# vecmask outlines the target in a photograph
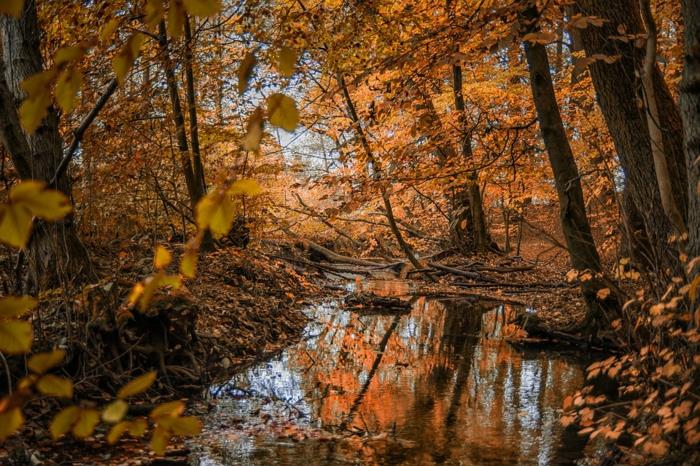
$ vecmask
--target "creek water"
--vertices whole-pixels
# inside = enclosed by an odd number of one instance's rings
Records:
[[[206,466],[249,464],[256,465],[389,464],[533,465],[572,464],[580,456],[582,444],[575,434],[564,432],[558,421],[562,399],[583,384],[583,363],[573,356],[558,352],[514,348],[502,339],[507,332],[510,306],[463,301],[415,298],[410,312],[395,314],[363,314],[345,310],[341,303],[330,301],[307,310],[311,319],[300,342],[272,358],[239,373],[226,383],[211,388],[211,395],[218,398],[216,407],[205,421],[205,432],[194,447],[195,464]],[[371,281],[363,288],[381,295],[408,295],[410,285],[399,281]]]

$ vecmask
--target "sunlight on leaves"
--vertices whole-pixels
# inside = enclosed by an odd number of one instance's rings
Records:
[[[206,195],[196,206],[196,219],[198,228],[202,230],[209,230],[215,239],[219,239],[230,231],[235,217],[236,210],[230,196],[215,191]]]

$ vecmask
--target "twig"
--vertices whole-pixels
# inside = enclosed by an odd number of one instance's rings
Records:
[[[8,393],[10,396],[13,392],[12,387],[12,381],[9,366],[5,357],[3,353],[0,350],[0,358],[2,359],[4,367],[6,372],[8,389]]]
[[[56,187],[58,181],[65,173],[70,162],[77,151],[83,136],[85,132],[92,123],[117,88],[118,84],[117,79],[113,78],[105,91],[98,100],[92,110],[86,116],[78,128],[73,133],[74,137],[72,142],[63,158],[59,164],[53,177],[49,184],[53,187]]]

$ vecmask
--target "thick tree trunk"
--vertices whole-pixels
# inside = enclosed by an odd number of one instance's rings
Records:
[[[534,102],[543,139],[546,147],[553,172],[560,205],[560,219],[572,265],[578,272],[589,271],[594,278],[582,281],[582,290],[588,309],[586,325],[588,331],[594,336],[607,317],[605,310],[596,296],[598,290],[604,287],[595,276],[602,270],[585,209],[585,204],[579,174],[561,117],[553,85],[547,51],[544,45],[525,41],[524,45]],[[521,15],[527,31],[537,31],[534,23],[539,16],[535,6],[530,6]]]
[[[644,33],[637,0],[577,0],[576,11],[586,16],[595,16],[606,20],[602,27],[589,26],[579,31],[588,56],[599,54],[620,57],[613,64],[598,59],[589,66],[598,101],[613,139],[625,177],[625,183],[629,185],[631,198],[644,219],[647,236],[654,250],[653,266],[658,269],[676,269],[678,265],[674,252],[668,243],[669,236],[673,234],[674,228],[664,211],[656,178],[651,144],[645,111],[638,106],[640,84],[635,75],[642,67],[644,51],[635,47],[634,41],[622,41],[611,38],[620,34],[617,27],[623,27],[628,35]],[[653,69],[653,86],[663,134],[662,138],[670,179],[675,180],[672,186],[674,201],[685,215],[687,203],[687,171],[682,146],[682,125],[678,110],[659,70],[655,65]]]
[[[684,126],[684,144],[688,170],[688,186],[689,194],[687,226],[689,235],[688,244],[688,252],[691,258],[700,256],[700,2],[696,0],[682,0],[682,10],[685,23],[684,42],[685,63],[681,88],[681,110]],[[700,264],[694,269],[700,274]]]
[[[17,116],[17,108],[26,95],[20,86],[24,79],[43,70],[40,48],[40,35],[35,2],[30,0],[25,5],[22,16],[18,19],[0,15],[0,28],[2,47],[2,83],[0,87],[2,98],[2,140],[13,159],[15,166],[22,180],[33,179],[51,183],[63,157],[63,144],[58,128],[59,118],[55,109],[50,107],[47,116],[34,134],[26,135],[20,128]],[[88,253],[78,238],[72,215],[62,221],[54,223],[37,222],[29,246],[28,253],[32,285],[38,289],[79,281],[91,271]],[[70,197],[71,189],[69,177],[64,174],[56,180],[56,188]]]
[[[478,182],[478,175],[476,171],[472,171],[469,175],[466,188],[471,220],[471,225],[466,225],[472,230],[474,251],[483,252],[487,250],[490,245],[490,241],[483,209],[481,194]],[[462,156],[467,160],[471,160],[473,156],[471,141],[471,133],[468,127],[468,122],[465,112],[466,108],[462,90],[462,71],[460,65],[453,65],[453,89],[455,105],[455,109],[459,114],[460,123],[462,134],[461,148]],[[465,224],[462,220],[456,225],[459,227]],[[459,211],[462,206],[457,205],[455,210]]]
[[[640,71],[646,109],[647,122],[655,171],[663,208],[679,234],[686,234],[686,229],[684,217],[675,201],[673,193],[673,184],[669,173],[663,138],[662,128],[659,123],[660,118],[653,81],[654,72],[656,68],[657,38],[657,29],[651,11],[650,0],[640,0],[640,8],[647,35],[646,48],[643,67]]]

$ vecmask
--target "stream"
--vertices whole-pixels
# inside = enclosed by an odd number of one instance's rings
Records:
[[[572,464],[581,455],[582,441],[561,427],[558,420],[563,398],[582,385],[584,362],[574,355],[549,350],[519,349],[502,340],[511,330],[507,324],[512,305],[415,297],[410,312],[395,314],[368,314],[345,311],[341,303],[330,301],[306,309],[310,319],[301,341],[269,360],[242,371],[227,382],[211,388],[210,393],[218,402],[205,421],[205,431],[192,448],[199,466],[239,465],[403,464],[526,465]],[[375,280],[362,284],[363,290],[386,296],[409,296],[410,285],[403,281]]]

